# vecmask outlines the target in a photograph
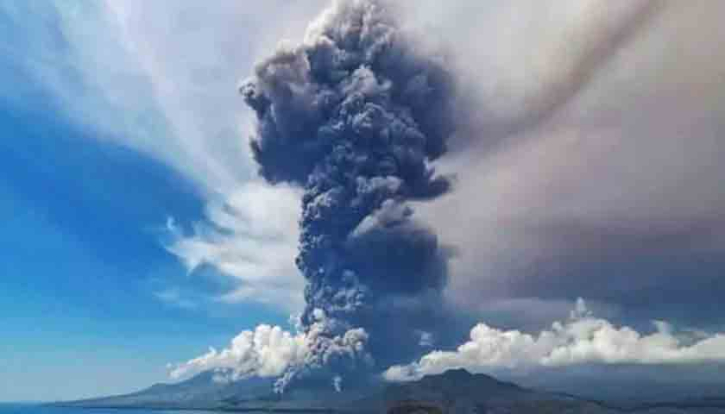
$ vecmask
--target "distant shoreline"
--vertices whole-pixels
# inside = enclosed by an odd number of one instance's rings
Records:
[[[99,409],[110,410],[130,410],[167,411],[191,411],[215,413],[226,412],[251,413],[258,412],[300,414],[322,413],[326,414],[343,413],[346,411],[330,409],[316,409],[272,408],[268,407],[246,408],[220,407],[216,408],[208,407],[204,408],[184,407],[151,407],[139,406],[135,407],[127,406],[88,406],[58,403],[30,403],[0,403],[0,405],[41,405],[55,407],[75,408],[87,410],[95,410]],[[603,408],[624,413],[640,412],[658,409],[665,409],[669,408],[680,409],[725,409],[725,399],[714,398],[710,399],[707,398],[700,401],[648,403],[629,407],[618,406],[604,403],[600,401],[596,401],[590,400],[590,402],[595,403]]]
[[[339,410],[327,409],[316,409],[272,408],[267,407],[249,408],[217,407],[219,408],[208,407],[204,408],[186,407],[154,407],[138,406],[134,407],[128,406],[114,406],[110,405],[106,406],[88,406],[71,404],[55,403],[40,403],[39,405],[54,407],[75,408],[87,410],[101,409],[110,410],[138,410],[161,411],[194,411],[215,413],[224,412],[258,412],[281,413],[324,413],[326,414],[339,413]]]

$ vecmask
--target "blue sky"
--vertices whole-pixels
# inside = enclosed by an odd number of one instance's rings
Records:
[[[238,369],[207,347],[232,350],[249,338],[269,338],[268,324],[280,325],[281,349],[264,348],[271,353],[306,344],[306,335],[290,330],[289,317],[302,311],[304,280],[295,267],[301,190],[285,184],[271,186],[258,177],[247,146],[255,121],[236,90],[283,37],[297,39],[328,1],[202,2],[195,0],[160,1],[0,0],[0,277],[0,401],[67,399],[132,391],[169,378],[171,370],[185,376],[212,367]],[[460,339],[471,350],[481,341],[530,335],[537,332],[558,336],[564,351],[586,342],[572,334],[596,326],[611,334],[592,361],[561,360],[564,367],[596,364],[600,378],[606,378],[612,342],[637,335],[624,359],[656,378],[662,342],[676,367],[722,367],[725,320],[722,310],[725,228],[722,178],[725,52],[720,48],[722,4],[701,2],[695,8],[673,0],[651,9],[645,0],[632,0],[600,13],[607,0],[519,2],[462,0],[451,6],[435,0],[399,2],[406,22],[450,46],[449,65],[475,111],[461,111],[462,130],[436,168],[457,177],[452,194],[414,206],[416,217],[457,253],[450,258],[450,278],[442,294],[476,338]],[[447,350],[386,372],[391,376],[412,378],[454,365],[482,372],[520,363],[536,367],[542,360],[511,351],[507,360]],[[562,321],[563,330],[551,334],[551,322]]]
[[[204,350],[209,343],[203,336],[221,336],[253,322],[258,317],[276,317],[267,311],[250,307],[235,309],[234,319],[223,315],[215,317],[203,311],[180,308],[161,302],[153,293],[171,286],[193,282],[177,259],[164,249],[161,238],[167,216],[172,215],[182,220],[193,220],[201,217],[203,201],[187,181],[164,165],[128,149],[92,139],[83,127],[69,122],[64,116],[38,102],[35,106],[39,111],[20,111],[5,107],[1,121],[3,162],[0,168],[0,209],[6,218],[0,242],[4,251],[1,272],[4,276],[0,293],[3,335],[13,341],[3,343],[2,362],[3,400],[63,398],[69,395],[91,395],[129,389],[163,379],[165,364],[181,357],[185,352]],[[68,383],[68,375],[78,379]]]
[[[89,53],[68,32],[69,18],[61,7],[83,8],[82,13],[103,23],[103,3],[47,2],[22,3],[9,1],[0,4],[0,29],[4,56],[0,61],[0,76],[4,77],[0,102],[0,213],[5,217],[0,239],[2,250],[0,292],[0,323],[3,339],[0,348],[0,400],[31,400],[81,397],[129,391],[167,378],[166,365],[203,351],[210,345],[221,345],[229,336],[261,319],[284,324],[289,314],[263,305],[215,304],[210,298],[230,287],[213,269],[198,269],[192,273],[166,247],[168,217],[172,217],[179,223],[192,223],[202,219],[209,192],[182,171],[128,142],[154,140],[158,146],[178,141],[163,112],[149,96],[133,95],[134,102],[112,102],[88,74],[81,53]],[[134,106],[144,117],[125,116],[121,105]],[[146,82],[140,74],[133,82]],[[119,64],[120,58],[106,64]]]

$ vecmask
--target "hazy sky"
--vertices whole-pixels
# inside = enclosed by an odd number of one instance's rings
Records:
[[[227,1],[0,1],[0,106],[0,211],[5,217],[0,239],[0,401],[66,399],[130,391],[211,368],[235,368],[253,362],[258,375],[277,375],[304,359],[309,336],[295,331],[288,319],[304,310],[304,280],[295,266],[302,189],[290,184],[271,185],[259,177],[247,144],[256,122],[237,89],[254,71],[255,62],[273,54],[280,39],[290,39],[285,48],[316,39],[315,26],[305,38],[305,28],[329,3],[321,0]],[[725,4],[707,1],[467,1],[396,1],[399,24],[418,35],[422,53],[446,53],[445,62],[460,88],[455,98],[457,131],[435,167],[453,177],[453,190],[441,198],[413,203],[415,215],[451,252],[443,298],[457,316],[462,335],[445,339],[424,331],[415,360],[377,369],[389,379],[403,380],[457,366],[526,379],[530,372],[544,372],[559,381],[558,368],[593,370],[599,379],[608,377],[608,366],[631,366],[644,376],[665,378],[675,368],[682,378],[717,384],[723,376],[703,369],[725,360],[725,317],[719,305],[725,290],[725,192],[722,187],[725,121],[725,54],[720,46],[725,35],[719,21]],[[298,358],[270,367],[264,359],[227,358],[258,337],[269,352],[294,350]]]

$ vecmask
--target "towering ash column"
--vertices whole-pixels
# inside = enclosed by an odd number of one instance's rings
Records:
[[[305,294],[307,305],[301,320],[305,332],[315,331],[308,365],[346,369],[378,363],[381,368],[417,355],[421,336],[430,337],[440,316],[440,293],[447,279],[447,254],[430,230],[416,221],[408,201],[435,198],[450,188],[448,179],[437,175],[428,163],[445,153],[447,139],[453,131],[452,114],[453,82],[440,57],[428,54],[398,27],[384,2],[369,0],[339,1],[310,26],[300,45],[283,46],[255,67],[254,77],[240,88],[246,102],[255,111],[258,122],[250,144],[261,175],[271,183],[287,181],[304,188],[300,244],[296,263],[308,282]]]

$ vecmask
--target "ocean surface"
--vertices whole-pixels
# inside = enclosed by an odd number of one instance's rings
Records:
[[[184,411],[171,410],[163,411],[157,410],[135,409],[89,409],[61,407],[53,407],[37,404],[10,404],[0,403],[0,414],[209,414],[209,411],[183,410]]]

